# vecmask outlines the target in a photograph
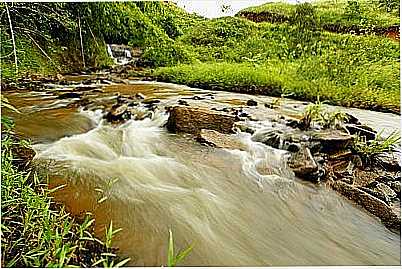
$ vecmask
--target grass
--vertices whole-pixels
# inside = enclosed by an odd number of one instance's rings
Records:
[[[356,1],[334,0],[328,0],[324,1],[316,1],[311,3],[316,10],[317,16],[321,25],[337,25],[341,27],[349,28],[353,26],[357,26],[361,28],[372,28],[370,27],[386,28],[399,25],[400,23],[399,10],[399,5],[397,4],[391,7],[385,3],[381,5],[380,1]],[[239,12],[238,16],[246,15],[248,13],[254,14],[257,16],[266,13],[273,17],[276,15],[285,18],[285,21],[291,22],[297,6],[296,4],[292,4],[281,2],[277,2],[273,3],[269,3],[254,7],[247,8]],[[386,1],[390,3],[394,1]]]
[[[351,86],[338,84],[327,77],[323,77],[312,80],[304,76],[299,70],[303,62],[271,62],[263,65],[256,65],[248,63],[204,63],[160,68],[156,70],[153,76],[162,81],[167,81],[197,87],[218,90],[223,90],[275,96],[281,96],[281,94],[291,94],[290,97],[301,100],[306,100],[314,102],[318,96],[332,104],[375,109],[379,110],[396,112],[400,109],[399,98],[399,91],[387,91],[374,88],[369,89],[360,84]],[[312,65],[311,68],[317,68]]]
[[[167,266],[170,267],[174,267],[176,266],[190,254],[193,248],[193,244],[183,250],[179,250],[176,254],[175,252],[173,235],[171,229],[169,229],[168,251],[167,262]]]
[[[356,136],[354,142],[353,146],[353,150],[360,155],[365,164],[371,164],[375,161],[376,157],[377,157],[383,153],[390,152],[395,152],[397,147],[401,140],[401,136],[398,131],[394,131],[386,137],[382,139],[382,132],[379,132],[376,136],[374,140],[370,141],[366,141],[365,137]]]
[[[2,118],[3,130],[2,134],[1,169],[1,196],[2,200],[1,207],[1,236],[2,266],[7,267],[68,267],[72,266],[83,267],[104,266],[102,267],[123,266],[128,260],[122,260],[114,254],[115,250],[111,245],[112,236],[116,233],[110,225],[106,232],[106,241],[102,242],[93,235],[93,226],[94,220],[88,212],[82,220],[75,219],[66,212],[63,206],[54,202],[52,198],[52,190],[48,189],[46,177],[39,175],[32,170],[17,166],[17,157],[14,153],[15,148],[25,148],[30,146],[27,142],[16,140],[10,130],[4,130],[5,122],[10,123]]]

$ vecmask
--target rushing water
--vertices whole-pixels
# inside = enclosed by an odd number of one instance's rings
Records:
[[[216,149],[200,145],[187,135],[170,134],[163,128],[168,116],[162,107],[175,103],[178,98],[190,98],[195,95],[200,96],[210,92],[164,83],[129,82],[132,84],[105,86],[103,93],[97,93],[95,98],[105,100],[117,91],[123,94],[144,93],[148,99],[158,98],[162,101],[152,117],[115,126],[105,123],[100,110],[79,110],[65,107],[67,100],[60,100],[42,92],[14,93],[6,94],[11,102],[25,112],[21,115],[11,114],[15,119],[18,130],[33,139],[39,165],[51,162],[49,166],[52,186],[63,184],[68,185],[56,194],[56,199],[64,202],[74,215],[89,210],[95,214],[97,232],[102,235],[103,228],[112,218],[114,226],[124,228],[116,238],[115,243],[122,254],[132,258],[131,265],[159,266],[166,264],[168,229],[172,230],[178,249],[194,243],[194,249],[181,265],[218,266],[309,265],[400,265],[400,235],[389,231],[375,218],[337,194],[321,185],[314,185],[295,178],[285,165],[285,152],[252,141],[249,134],[240,132],[234,136],[246,146],[244,150]],[[348,111],[374,127],[384,127],[389,132],[399,124],[400,116],[352,109]],[[251,96],[221,92],[214,94],[215,98],[198,101],[202,106],[242,106]],[[297,114],[305,104],[289,100],[282,106],[282,113]],[[262,126],[270,121],[267,109],[250,108]],[[269,102],[271,97],[251,97],[260,103]],[[107,197],[106,202],[96,203],[102,197]]]

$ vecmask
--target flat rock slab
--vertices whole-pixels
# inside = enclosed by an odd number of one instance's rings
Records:
[[[340,131],[334,130],[330,130],[328,131],[324,131],[316,132],[311,135],[311,141],[315,142],[319,142],[321,145],[321,152],[335,152],[345,148],[353,141],[353,137],[350,135]]]
[[[214,130],[225,134],[234,133],[233,128],[236,120],[235,116],[220,112],[211,110],[204,108],[195,107],[179,106],[175,106],[169,108],[170,115],[167,124],[167,128],[170,132],[177,133],[182,132],[187,133],[194,134],[198,135],[202,129]]]
[[[364,191],[359,189],[354,186],[341,181],[335,181],[330,184],[332,188],[340,193],[344,196],[353,201],[357,204],[361,206],[374,215],[380,218],[386,227],[399,230],[401,226],[401,220],[400,216],[389,206],[384,202],[377,198],[369,194]]]
[[[220,148],[235,149],[243,150],[245,149],[245,145],[243,144],[235,138],[228,134],[223,134],[213,130],[202,129],[199,134],[197,138],[198,142],[204,143],[208,145]]]

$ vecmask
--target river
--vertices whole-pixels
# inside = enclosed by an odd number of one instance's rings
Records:
[[[101,237],[105,225],[113,219],[113,226],[123,229],[116,237],[114,242],[120,253],[131,257],[131,266],[160,266],[166,264],[168,235],[168,229],[172,230],[177,249],[194,244],[193,252],[179,265],[196,266],[281,266],[304,265],[400,265],[400,235],[390,231],[376,218],[323,185],[315,185],[296,178],[286,166],[284,160],[285,152],[251,140],[251,134],[240,132],[233,135],[247,146],[244,150],[217,149],[201,145],[187,135],[168,133],[164,126],[169,116],[163,107],[176,103],[178,99],[192,100],[194,96],[205,96],[200,105],[212,107],[243,106],[255,115],[257,127],[272,123],[272,117],[261,106],[248,108],[243,105],[249,99],[257,100],[259,104],[273,102],[271,97],[207,91],[166,83],[131,81],[121,83],[86,85],[81,83],[88,76],[76,76],[68,79],[76,84],[66,85],[47,84],[42,90],[3,93],[22,113],[5,112],[16,121],[16,131],[31,139],[37,154],[35,161],[38,166],[46,166],[52,187],[67,184],[54,194],[57,200],[64,203],[72,214],[78,215],[91,210],[96,218],[96,231]],[[138,93],[145,95],[145,100],[160,100],[151,118],[129,121],[121,125],[113,126],[104,121],[99,107],[79,108],[69,105],[75,100],[56,98],[62,92],[77,91],[78,87],[89,98],[96,99],[100,105],[110,102],[116,97],[116,92],[132,96]],[[344,109],[377,130],[385,128],[387,133],[399,128],[400,116],[357,109]],[[296,114],[303,110],[305,103],[292,100],[282,100],[281,113]],[[145,111],[145,106],[138,105],[138,113]],[[101,203],[96,202],[103,198],[107,199]]]

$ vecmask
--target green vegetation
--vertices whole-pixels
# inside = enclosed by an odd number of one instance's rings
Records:
[[[305,109],[303,113],[302,126],[306,129],[310,128],[312,124],[317,123],[324,129],[331,128],[340,129],[344,123],[348,118],[346,114],[338,110],[338,111],[329,112],[328,110],[323,107],[323,102],[320,101],[318,96],[316,103],[310,103]]]
[[[7,267],[64,267],[71,266],[88,267],[100,265],[104,267],[123,266],[128,260],[121,260],[114,254],[115,250],[111,247],[111,240],[116,231],[112,230],[112,223],[106,231],[106,241],[103,242],[93,236],[93,225],[94,221],[88,213],[81,221],[77,221],[66,212],[63,206],[54,202],[51,195],[57,188],[52,190],[48,188],[46,177],[39,175],[34,171],[25,167],[15,152],[29,149],[29,143],[15,139],[11,130],[6,128],[11,125],[10,121],[2,116],[1,187],[1,221],[1,236],[2,266]]]
[[[101,68],[109,66],[113,63],[107,54],[106,43],[122,43],[129,44],[134,47],[140,47],[144,49],[144,62],[150,66],[175,64],[188,58],[186,51],[180,51],[181,47],[174,44],[174,39],[183,34],[189,26],[203,19],[196,16],[188,14],[183,10],[170,3],[156,2],[74,3],[0,3],[0,21],[5,30],[0,32],[1,47],[0,54],[2,59],[1,64],[1,75],[2,79],[8,80],[23,76],[29,73],[38,73],[44,75],[59,73],[67,73],[88,68]]]
[[[330,104],[366,108],[384,111],[399,112],[400,106],[399,43],[383,36],[367,35],[338,34],[320,30],[317,22],[319,18],[310,4],[297,5],[291,24],[256,23],[240,18],[224,18],[202,21],[196,24],[189,30],[175,40],[176,46],[185,49],[191,57],[187,57],[187,62],[156,69],[153,76],[160,80],[213,89],[229,90],[278,96],[285,93],[291,93],[293,98],[304,100],[315,101],[318,95]],[[282,3],[278,6],[287,5]]]
[[[371,0],[358,1],[350,0],[327,0],[313,2],[311,6],[315,9],[318,21],[323,27],[330,25],[336,26],[331,29],[342,31],[348,31],[352,27],[356,29],[360,28],[369,31],[375,28],[387,28],[393,26],[399,26],[400,22],[399,9],[399,1],[391,0],[379,0],[381,1]],[[250,14],[255,17],[265,15],[264,19],[268,22],[280,17],[282,22],[288,22],[292,23],[295,14],[298,7],[303,5],[288,4],[281,2],[263,4],[260,6],[247,8],[239,12],[238,16],[246,16]]]
[[[370,141],[366,141],[366,136],[356,136],[353,146],[353,150],[358,154],[359,154],[365,164],[372,164],[378,156],[384,153],[396,152],[401,140],[401,136],[399,132],[395,131],[384,138],[382,136],[382,132],[380,132],[376,135],[375,139]]]
[[[176,266],[184,259],[190,254],[193,248],[193,245],[191,245],[185,249],[183,250],[179,250],[177,254],[175,254],[174,245],[173,235],[171,230],[169,228],[169,234],[168,249],[167,266],[170,267],[174,267]]]

